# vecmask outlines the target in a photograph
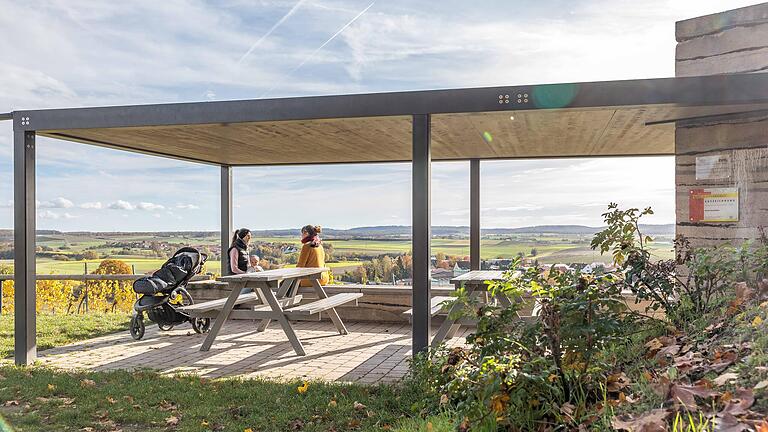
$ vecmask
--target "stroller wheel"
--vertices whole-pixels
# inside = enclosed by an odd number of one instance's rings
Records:
[[[191,321],[194,331],[199,334],[207,333],[210,329],[211,325],[211,318],[193,318]]]
[[[163,331],[169,331],[175,326],[172,324],[158,324],[158,328]]]
[[[143,316],[140,314],[134,314],[131,319],[130,324],[130,334],[134,340],[141,340],[145,333],[145,326],[143,320]]]

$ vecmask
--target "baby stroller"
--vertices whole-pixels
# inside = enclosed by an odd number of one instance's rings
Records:
[[[196,333],[206,333],[210,328],[211,322],[210,318],[191,318],[187,313],[177,310],[183,306],[187,306],[195,303],[186,288],[191,278],[200,273],[203,265],[207,259],[207,255],[189,247],[185,247],[180,249],[164,263],[162,267],[151,276],[136,280],[133,285],[133,290],[137,293],[138,298],[134,305],[134,313],[130,323],[130,333],[134,340],[140,340],[145,334],[144,314],[162,330],[167,331],[179,324],[190,322]]]

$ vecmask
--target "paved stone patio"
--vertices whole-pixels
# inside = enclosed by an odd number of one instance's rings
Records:
[[[237,376],[244,377],[267,377],[275,379],[320,379],[332,381],[370,383],[397,381],[406,374],[411,353],[411,329],[409,324],[346,322],[349,335],[340,336],[330,322],[294,322],[294,327],[305,348],[307,356],[297,356],[279,326],[273,324],[267,331],[258,334],[254,321],[228,321],[209,352],[198,351],[205,335],[198,335],[186,324],[167,332],[159,331],[155,325],[149,326],[142,341],[134,341],[126,331],[40,352],[40,361],[45,364],[65,369],[105,370],[150,368],[165,373],[193,373],[212,378]],[[449,346],[461,345],[469,331],[464,326],[457,336],[448,342]]]

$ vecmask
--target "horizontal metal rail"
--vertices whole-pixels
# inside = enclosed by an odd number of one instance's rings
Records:
[[[41,274],[36,276],[36,280],[61,280],[84,281],[108,281],[112,280],[121,281],[133,281],[147,276],[148,275],[136,274],[74,274],[70,275],[60,274]],[[207,275],[197,275],[192,278],[191,281],[210,280],[213,278]],[[0,277],[0,281],[6,281],[15,279],[13,274],[2,274]]]

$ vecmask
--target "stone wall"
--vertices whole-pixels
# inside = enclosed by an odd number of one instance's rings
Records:
[[[768,226],[768,115],[762,113],[729,117],[725,116],[678,123],[676,131],[676,187],[677,233],[689,237],[694,245],[711,245],[726,242],[737,244],[757,237],[759,226]],[[676,26],[676,76],[688,76],[733,73],[757,73],[768,72],[768,3],[756,5],[678,22]],[[739,222],[691,222],[689,211],[690,190],[700,188],[727,188],[739,189]],[[730,157],[730,175],[726,178],[708,180],[696,178],[696,157],[722,155]]]

